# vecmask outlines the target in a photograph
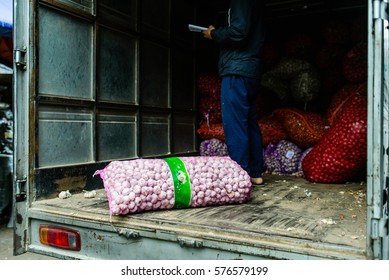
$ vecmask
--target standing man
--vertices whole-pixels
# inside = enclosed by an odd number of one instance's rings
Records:
[[[260,88],[260,79],[263,65],[262,54],[264,42],[263,9],[263,0],[231,0],[225,27],[216,28],[212,25],[203,33],[205,38],[215,41],[220,47],[220,51],[218,67],[221,80],[221,102],[223,126],[227,146],[230,157],[238,163],[250,175],[252,184],[257,185],[263,184],[263,158],[262,137],[258,122],[256,107],[256,95]]]

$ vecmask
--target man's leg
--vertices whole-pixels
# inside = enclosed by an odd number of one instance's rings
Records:
[[[251,79],[238,76],[226,76],[222,78],[222,88],[221,99],[222,105],[223,127],[229,154],[231,158],[237,162],[253,178],[260,178],[262,173],[263,157],[261,146],[261,136],[257,120],[257,116],[255,106],[255,93],[258,81],[254,79]],[[252,182],[257,184],[261,182]]]

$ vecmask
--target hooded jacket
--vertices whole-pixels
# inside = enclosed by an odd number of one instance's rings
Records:
[[[220,76],[231,75],[238,75],[246,77],[255,78],[259,79],[262,72],[262,66],[263,62],[262,55],[265,33],[263,23],[263,0],[231,0],[228,12],[225,26],[213,30],[211,34],[213,40],[219,44],[220,48],[218,68]]]

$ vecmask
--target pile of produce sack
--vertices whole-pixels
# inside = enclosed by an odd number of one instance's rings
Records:
[[[265,73],[263,75],[261,79],[261,83],[263,87],[275,93],[281,101],[286,102],[293,100],[299,103],[304,104],[313,100],[318,96],[321,87],[320,78],[314,66],[307,61],[301,59],[291,58],[283,58],[276,67]]]
[[[314,146],[321,138],[326,132],[328,128],[328,124],[326,116],[318,113],[305,111],[295,108],[279,108],[274,111],[274,115],[280,120],[287,133],[290,140],[301,148],[304,149]]]
[[[350,179],[365,167],[367,159],[367,101],[365,96],[359,95],[354,95],[344,106],[329,130],[303,159],[302,165],[304,174],[306,179],[313,182],[324,183],[343,183]]]

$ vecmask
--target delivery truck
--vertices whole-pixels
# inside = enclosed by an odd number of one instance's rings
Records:
[[[389,259],[387,198],[388,194],[388,46],[388,2],[383,0],[315,0],[265,1],[268,38],[287,38],[289,33],[304,26],[319,34],[322,21],[336,18],[350,21],[362,15],[366,20],[358,34],[367,39],[367,98],[368,102],[367,127],[367,156],[366,167],[357,180],[335,184],[313,183],[303,177],[264,173],[266,185],[252,187],[251,197],[247,203],[193,208],[153,211],[124,215],[110,215],[107,196],[101,179],[93,174],[113,161],[156,158],[198,156],[201,139],[197,133],[199,121],[197,80],[199,73],[217,71],[217,46],[188,29],[188,23],[203,26],[220,23],[226,12],[228,1],[132,0],[14,0],[14,75],[13,86],[14,134],[13,179],[14,255],[32,252],[64,259],[166,259]],[[63,236],[64,242],[54,240],[53,236]]]

